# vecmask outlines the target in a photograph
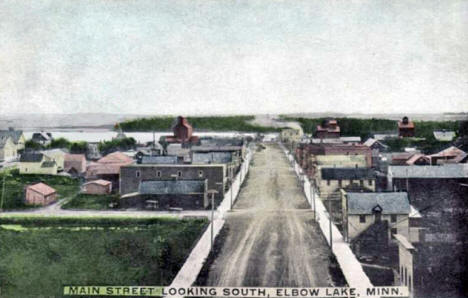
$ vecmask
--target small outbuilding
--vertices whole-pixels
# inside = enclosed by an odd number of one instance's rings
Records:
[[[57,197],[57,193],[55,189],[51,187],[44,183],[41,182],[36,184],[30,185],[26,187],[26,193],[25,198],[26,204],[31,205],[40,205],[44,206],[56,201]]]
[[[90,181],[82,185],[82,192],[88,194],[110,194],[112,191],[112,182],[105,180],[101,179],[97,179],[99,180]]]

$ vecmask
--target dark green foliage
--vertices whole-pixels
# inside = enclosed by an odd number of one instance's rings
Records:
[[[450,143],[438,141],[432,136],[431,136],[426,139],[408,138],[395,138],[387,139],[382,142],[389,146],[389,151],[394,152],[400,152],[404,151],[404,148],[410,147],[414,147],[419,149],[422,153],[427,154],[432,154],[440,151],[450,147]]]
[[[59,148],[64,149],[68,149],[70,153],[77,154],[82,154],[86,153],[88,143],[84,141],[82,141],[72,142],[64,138],[56,138],[58,139],[53,139],[49,145],[45,148],[50,149]]]
[[[119,139],[115,139],[108,141],[104,141],[99,143],[98,147],[101,153],[101,154],[105,155],[116,151],[124,151],[129,150],[134,148],[136,144],[137,143],[135,139],[131,137],[127,138]]]
[[[398,133],[398,122],[393,120],[371,118],[373,119],[341,118],[336,118],[340,127],[342,136],[360,136],[364,140],[376,133],[385,133],[392,132],[396,134]],[[414,121],[415,129],[415,137],[420,138],[425,138],[432,144],[427,148],[433,148],[439,145],[432,141],[438,142],[433,138],[433,130],[447,130],[458,131],[459,125],[459,121]],[[316,127],[319,124],[326,118],[304,118],[284,117],[283,115],[282,119],[288,121],[296,121],[300,123],[305,133],[315,133]],[[402,148],[397,144],[402,143],[411,143],[412,141],[405,140],[401,141],[394,141],[390,144],[395,144],[395,148]]]
[[[252,124],[248,122],[254,120],[254,116],[211,116],[209,117],[188,117],[187,120],[193,126],[195,131],[200,130],[230,131],[251,132],[264,132],[277,131],[279,130],[273,127],[265,127]],[[167,131],[171,129],[176,117],[154,117],[152,118],[141,118],[132,120],[128,120],[119,124],[124,131]]]
[[[0,256],[0,283],[2,287],[2,295],[9,297],[20,297],[45,295],[50,296],[62,296],[64,285],[169,285],[188,255],[194,243],[207,225],[207,220],[148,219],[144,220],[118,219],[89,219],[81,220],[81,226],[77,224],[79,219],[72,219],[69,226],[62,218],[57,223],[55,218],[50,218],[51,223],[47,224],[48,219],[40,219],[36,224],[29,218],[25,224],[26,229],[19,232],[0,228]],[[76,225],[84,229],[70,229]],[[17,220],[15,224],[20,224],[22,220]]]
[[[79,180],[70,177],[51,175],[27,174],[19,174],[19,170],[15,170],[7,172],[0,172],[0,196],[3,185],[3,175],[7,174],[5,181],[5,196],[3,202],[3,209],[18,209],[29,208],[31,207],[24,204],[24,188],[29,184],[40,182],[43,182],[57,190],[58,195],[58,199],[68,197],[74,195],[79,189]],[[1,196],[0,198],[0,205],[1,203]]]
[[[27,140],[25,143],[25,149],[34,150],[41,150],[45,148],[42,145],[31,140]]]
[[[118,204],[119,200],[119,196],[114,194],[110,195],[100,195],[82,194],[78,194],[69,201],[62,206],[63,209],[89,209],[100,210],[111,209],[109,204]]]

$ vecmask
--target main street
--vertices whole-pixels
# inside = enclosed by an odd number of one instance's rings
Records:
[[[255,154],[248,177],[232,212],[226,216],[226,234],[218,254],[208,271],[207,286],[288,286],[303,287],[328,286],[332,284],[328,267],[330,251],[324,239],[318,226],[312,221],[313,215],[299,186],[298,181],[287,160],[278,145],[267,145],[266,149]]]

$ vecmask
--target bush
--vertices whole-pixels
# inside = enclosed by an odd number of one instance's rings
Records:
[[[137,143],[135,139],[131,137],[127,138],[119,139],[114,139],[110,141],[104,141],[99,143],[98,147],[101,153],[105,155],[116,151],[124,151],[132,149],[134,149],[136,144]]]

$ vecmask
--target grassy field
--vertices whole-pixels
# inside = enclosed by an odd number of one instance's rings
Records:
[[[263,132],[278,131],[278,129],[273,127],[265,127],[249,123],[249,121],[253,120],[255,116],[212,116],[210,117],[187,117],[187,119],[193,127],[195,131],[199,130],[222,131],[256,132]],[[154,117],[150,118],[142,118],[124,121],[118,125],[125,131],[166,131],[170,130],[175,120],[175,117]]]
[[[2,202],[0,202],[1,207],[6,210],[11,209],[21,209],[34,207],[25,205],[24,200],[24,189],[26,185],[39,182],[43,182],[57,190],[58,195],[58,199],[74,196],[79,190],[79,180],[69,177],[51,175],[23,174],[19,174],[19,171],[15,169],[10,171],[0,172],[0,194],[2,193],[3,183],[3,175],[6,174],[5,181],[5,195]]]
[[[207,221],[202,219],[184,220],[161,218],[146,219],[88,218],[0,218],[0,273],[0,284],[2,288],[2,297],[36,297],[40,295],[61,296],[64,285],[169,285],[188,255],[195,242],[206,227]]]
[[[85,209],[102,210],[113,209],[109,207],[111,203],[118,203],[119,199],[119,196],[114,194],[112,195],[99,195],[81,194],[77,194],[69,201],[62,206],[63,209]]]

